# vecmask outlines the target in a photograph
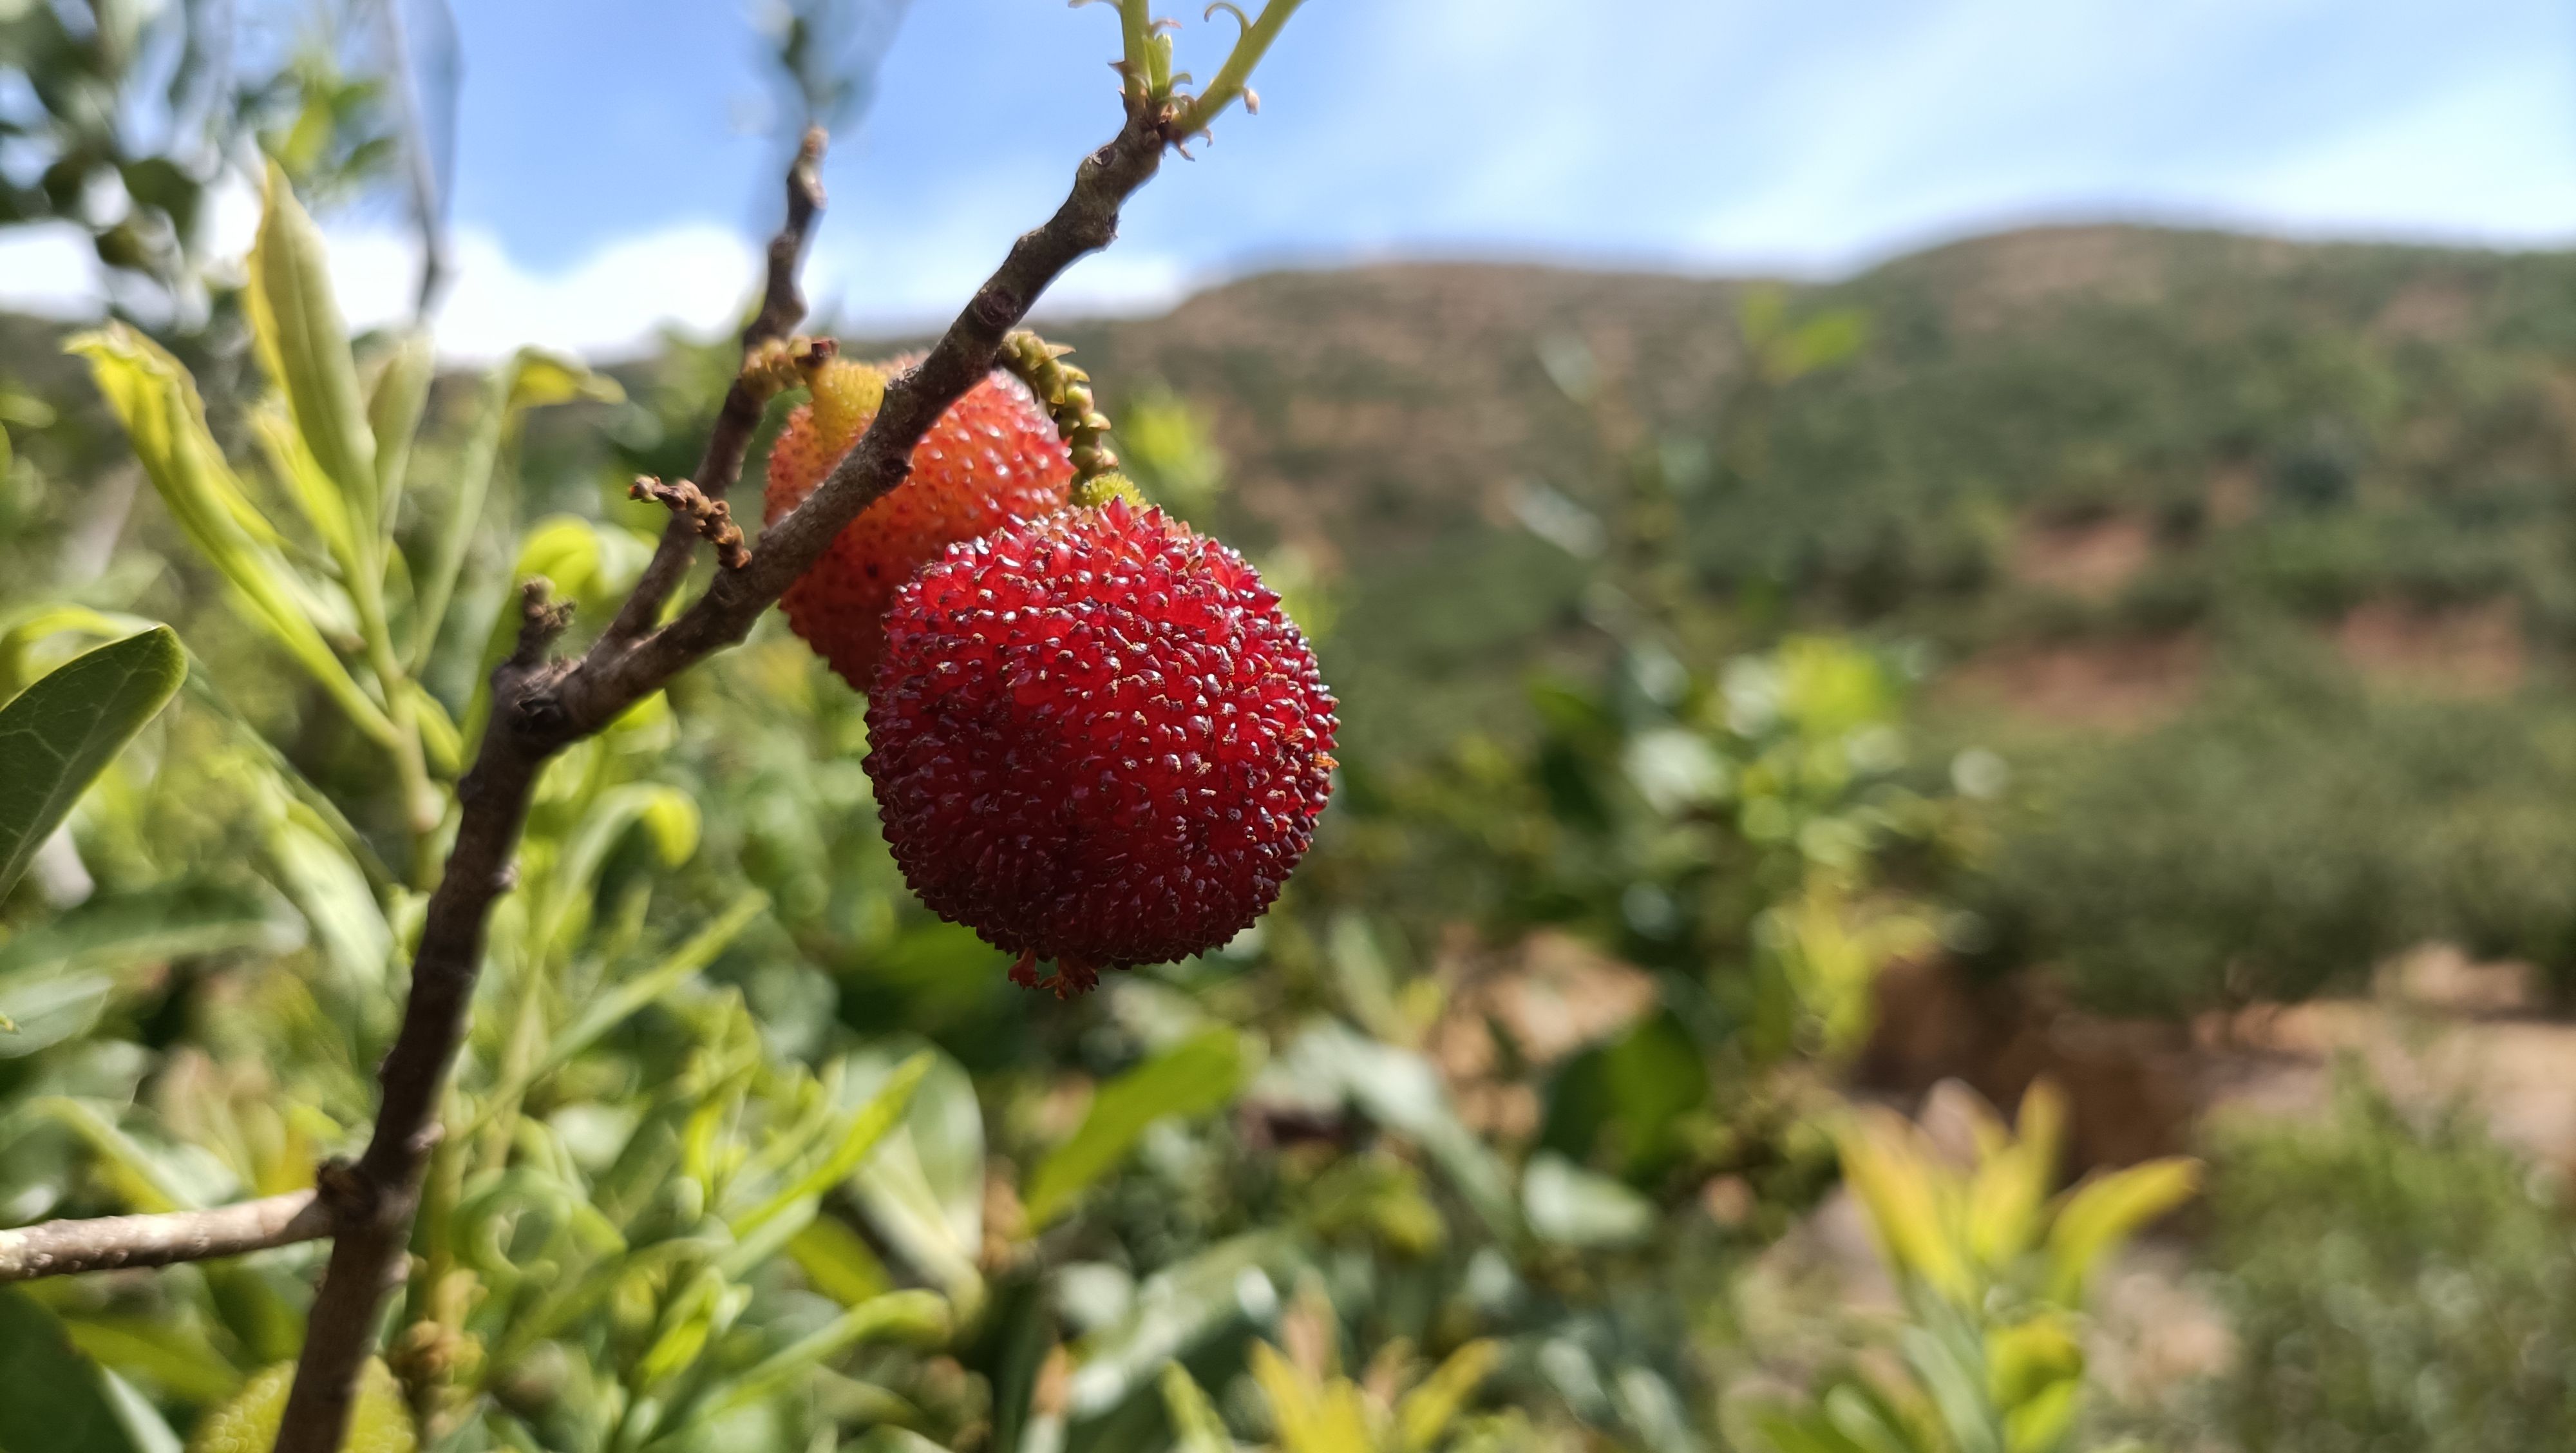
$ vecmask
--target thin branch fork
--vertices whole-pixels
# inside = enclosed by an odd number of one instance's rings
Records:
[[[762,305],[741,335],[741,363],[750,365],[767,346],[786,340],[805,316],[807,306],[797,277],[815,220],[826,204],[819,171],[828,140],[820,126],[807,129],[786,178],[786,219],[769,244]],[[693,479],[705,499],[721,501],[737,478],[771,393],[747,373],[738,375],[726,394]],[[607,640],[632,641],[652,629],[673,592],[687,575],[699,532],[692,521],[675,516],[665,529],[655,553],[604,635]]]

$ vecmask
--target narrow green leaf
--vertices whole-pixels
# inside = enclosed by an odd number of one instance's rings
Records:
[[[345,327],[330,286],[326,251],[319,230],[295,198],[282,170],[271,162],[266,177],[263,215],[248,266],[247,303],[259,354],[285,396],[296,430],[325,474],[338,485],[356,538],[371,540],[378,534],[378,483],[374,443]]]
[[[945,1335],[949,1324],[948,1305],[933,1292],[904,1291],[885,1294],[849,1309],[833,1321],[784,1348],[745,1371],[699,1409],[695,1417],[674,1432],[749,1405],[784,1389],[800,1374],[841,1350],[865,1340],[892,1335],[927,1341]]]
[[[1500,1359],[1502,1344],[1492,1339],[1481,1339],[1464,1344],[1447,1358],[1424,1382],[1403,1396],[1397,1410],[1400,1444],[1406,1453],[1427,1453],[1440,1439]]]
[[[0,1287],[0,1369],[5,1369],[6,1396],[0,1396],[0,1448],[35,1453],[147,1453],[130,1432],[109,1392],[101,1369],[75,1348],[66,1327],[52,1312],[19,1289]]]
[[[243,1381],[241,1374],[211,1348],[203,1334],[178,1320],[136,1317],[87,1319],[71,1322],[67,1327],[73,1345],[105,1367],[141,1379],[177,1397],[200,1403],[219,1403],[235,1395]]]
[[[356,547],[349,511],[336,482],[331,479],[282,408],[272,400],[252,412],[250,420],[254,436],[287,495],[323,543],[340,569],[347,572]]]
[[[1207,1393],[1177,1360],[1165,1364],[1159,1379],[1168,1418],[1173,1430],[1175,1453],[1235,1453],[1231,1435]]]
[[[389,538],[398,523],[399,506],[406,484],[410,456],[435,376],[435,353],[428,333],[417,329],[406,331],[387,356],[369,395],[367,416],[376,451],[376,480],[381,528]]]
[[[832,1154],[754,1210],[732,1220],[731,1227],[737,1237],[748,1237],[807,1197],[816,1197],[849,1176],[903,1115],[913,1091],[931,1067],[932,1057],[926,1053],[915,1056],[897,1068],[874,1098],[851,1117],[841,1141]]]
[[[0,427],[0,480],[4,480],[10,471],[13,463],[12,451],[6,427]]]
[[[891,1277],[864,1238],[838,1219],[818,1218],[802,1228],[790,1242],[787,1250],[814,1289],[846,1306],[854,1306],[894,1289]]]
[[[2200,1163],[2184,1157],[2169,1157],[2139,1164],[2085,1183],[2069,1194],[2053,1219],[2047,1241],[2048,1295],[2061,1305],[2079,1309],[2091,1276],[2098,1264],[2137,1231],[2190,1198],[2199,1187]]]
[[[460,1139],[479,1131],[497,1107],[514,1103],[530,1087],[598,1041],[604,1035],[714,961],[735,936],[769,905],[766,895],[754,890],[741,897],[724,913],[651,968],[624,981],[592,1002],[572,1024],[556,1035],[536,1064],[524,1075],[483,1098],[484,1109]]]
[[[1287,1258],[1294,1244],[1286,1232],[1257,1231],[1214,1244],[1146,1279],[1138,1289],[1133,1309],[1124,1319],[1085,1338],[1068,1390],[1068,1412],[1077,1419],[1095,1416],[1116,1406],[1171,1359],[1188,1355],[1205,1340],[1244,1315],[1243,1288],[1251,1275],[1268,1275]]]
[[[184,653],[170,628],[159,627],[83,654],[45,677],[0,708],[0,894],[6,894],[91,781],[177,690],[186,673]]]
[[[158,345],[121,323],[68,339],[66,350],[89,359],[96,383],[125,426],[141,465],[193,546],[225,576],[244,615],[265,629],[326,689],[361,730],[379,743],[392,744],[396,734],[382,708],[355,683],[313,619],[322,593],[294,574],[215,446],[195,384],[182,365]]]
[[[1241,1084],[1245,1069],[1240,1037],[1232,1028],[1218,1027],[1200,1033],[1102,1085],[1077,1132],[1042,1161],[1031,1180],[1025,1203],[1030,1227],[1041,1228],[1069,1209],[1079,1194],[1116,1166],[1153,1122],[1167,1115],[1196,1116],[1225,1105]]]

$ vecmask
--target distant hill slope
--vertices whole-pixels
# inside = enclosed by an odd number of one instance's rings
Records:
[[[1587,416],[1550,381],[1542,353],[1581,341],[1615,405],[1610,431],[1713,448],[1715,477],[1682,504],[1690,559],[1706,591],[1783,608],[1786,618],[1886,626],[1980,658],[1969,678],[2036,707],[2115,717],[2210,663],[2203,638],[2232,642],[2263,621],[2311,624],[2365,667],[2456,672],[2464,689],[2508,687],[2576,641],[2576,258],[2393,246],[2313,244],[2129,226],[2011,232],[1910,255],[1843,283],[1790,290],[1791,316],[1850,306],[1867,315],[1867,342],[1843,366],[1748,390],[1739,283],[1512,266],[1419,264],[1253,277],[1198,295],[1165,317],[1061,327],[1115,398],[1154,379],[1211,413],[1235,474],[1238,533],[1302,542],[1339,568],[1346,610],[1333,650],[1368,734],[1404,739],[1508,701],[1513,676],[1553,641],[1571,646],[1582,567],[1513,522],[1514,493],[1531,480],[1600,509],[1614,494]],[[2108,641],[2107,652],[2066,658],[2070,644]]]

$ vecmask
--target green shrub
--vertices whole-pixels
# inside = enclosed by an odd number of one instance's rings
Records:
[[[2424,1453],[2509,1453],[2576,1446],[2576,1237],[2555,1191],[2458,1109],[2418,1120],[2352,1076],[2328,1122],[2247,1126],[2221,1136],[2214,1158],[2215,1261],[2239,1346],[2234,1368],[2212,1388],[2208,1425],[2240,1448],[2266,1453],[2352,1453],[2380,1449]]]

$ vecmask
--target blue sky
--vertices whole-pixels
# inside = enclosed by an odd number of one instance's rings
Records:
[[[1131,209],[1120,246],[1067,278],[1059,309],[1158,309],[1193,287],[1254,267],[1412,256],[1506,256],[1703,271],[1835,275],[1929,242],[2035,220],[2128,218],[2214,224],[2318,237],[2398,237],[2526,247],[2576,242],[2576,6],[2555,0],[1852,0],[1308,0],[1263,68],[1259,117],[1229,116],[1197,163],[1174,163]],[[775,215],[773,103],[750,10],[724,0],[454,0],[465,65],[453,214],[465,267],[446,319],[457,352],[492,352],[516,337],[611,350],[650,317],[717,327],[751,286],[754,241]],[[836,144],[827,176],[834,201],[813,262],[817,293],[867,324],[910,325],[939,317],[1060,194],[1076,160],[1114,125],[1112,14],[1049,0],[914,0],[887,57],[876,107]],[[353,312],[390,311],[401,292],[400,241],[358,219],[342,224]],[[1212,71],[1230,21],[1184,28],[1183,63]]]

